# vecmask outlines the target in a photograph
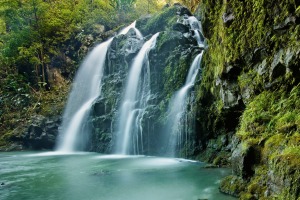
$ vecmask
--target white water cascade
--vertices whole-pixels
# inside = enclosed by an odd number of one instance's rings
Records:
[[[131,150],[130,147],[134,146],[136,150],[135,154],[138,154],[138,148],[139,140],[142,141],[142,130],[140,124],[143,116],[143,112],[145,109],[146,103],[149,96],[149,89],[147,89],[147,84],[139,90],[140,79],[141,73],[143,66],[148,68],[149,64],[148,55],[150,50],[154,48],[156,44],[156,40],[159,34],[157,33],[151,37],[152,38],[145,43],[135,58],[131,67],[128,77],[126,87],[124,91],[124,97],[120,109],[120,114],[119,123],[117,129],[118,138],[117,139],[117,153],[124,154],[129,154]],[[136,134],[135,135],[132,133],[136,133],[139,132],[140,136]],[[139,129],[139,131],[133,130],[135,129]],[[132,137],[136,137],[133,140]],[[140,142],[141,145],[144,142]]]
[[[196,18],[192,16],[187,19],[187,23],[190,25],[191,29],[194,33],[194,36],[197,41],[198,45],[202,50],[194,59],[190,67],[185,83],[175,94],[172,98],[169,104],[167,126],[167,130],[170,134],[169,145],[167,152],[171,156],[176,156],[176,147],[180,147],[178,148],[182,150],[184,141],[187,141],[188,137],[187,123],[188,119],[187,112],[188,97],[189,91],[194,85],[198,74],[200,70],[200,66],[203,54],[203,50],[205,46],[204,39],[202,32],[202,28],[201,24]]]
[[[107,51],[113,39],[113,37],[107,41],[96,46],[88,55],[78,70],[73,83],[72,89],[67,102],[63,117],[63,121],[60,128],[58,141],[56,146],[56,150],[62,152],[71,152],[81,150],[83,149],[87,140],[89,133],[89,128],[85,124],[87,118],[89,114],[94,101],[101,95],[101,83],[103,75],[103,70],[106,58]],[[134,29],[139,37],[142,37],[139,31],[135,27],[135,21],[132,24],[120,31],[119,35],[121,34],[125,34],[132,28]]]

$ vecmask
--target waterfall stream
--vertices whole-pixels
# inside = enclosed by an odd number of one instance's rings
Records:
[[[83,150],[88,139],[89,133],[89,129],[86,124],[86,120],[89,114],[94,101],[101,95],[101,83],[103,75],[103,70],[105,62],[108,49],[113,40],[113,37],[107,41],[96,46],[88,55],[78,70],[74,80],[72,89],[64,112],[62,126],[61,124],[60,131],[58,141],[56,148],[57,151],[66,152],[71,152],[81,150]],[[135,27],[136,22],[134,22],[119,32],[119,36],[121,34],[125,34],[132,28],[135,30],[138,36],[142,37],[141,34]]]
[[[121,99],[115,113],[116,117],[109,122],[109,128],[113,136],[115,136],[113,143],[115,147],[115,153],[122,154],[146,154],[149,150],[149,143],[154,144],[151,140],[155,137],[149,135],[149,109],[149,103],[151,99],[151,69],[155,70],[155,66],[150,66],[149,52],[156,47],[156,43],[159,33],[156,33],[147,41],[143,45],[136,56],[132,60],[126,80],[126,84],[120,93],[119,99]],[[106,56],[110,58],[108,52],[114,38],[112,38],[107,41],[97,46],[87,57],[78,71],[67,104],[64,115],[57,146],[57,151],[64,152],[70,152],[84,150],[86,144],[89,138],[90,130],[94,127],[88,127],[92,124],[87,123],[92,107],[97,99],[101,96],[102,81],[106,60]],[[190,90],[194,86],[196,78],[200,70],[200,65],[203,53],[205,47],[201,24],[195,17],[184,17],[184,23],[189,26],[190,34],[197,42],[197,46],[201,51],[194,59],[188,72],[185,83],[173,96],[169,102],[168,111],[166,121],[165,134],[170,136],[165,142],[165,138],[157,143],[157,148],[164,148],[158,144],[168,146],[167,154],[173,156],[178,156],[177,149],[184,150],[187,141],[191,140],[190,131],[191,122],[194,118],[187,109],[188,105],[193,106],[193,99]],[[131,42],[142,41],[143,37],[139,30],[135,28],[136,22],[121,30],[118,35],[125,34],[132,28],[135,32],[134,41],[130,33],[126,36],[131,39],[126,47],[130,47],[129,52],[135,53]],[[151,129],[158,131],[159,126],[154,129],[150,124]],[[146,149],[143,147],[147,144]],[[112,63],[112,60],[107,61]],[[126,63],[121,63],[121,66]]]
[[[169,142],[167,153],[172,156],[178,156],[178,152],[175,151],[178,149],[184,150],[185,146],[185,142],[187,142],[189,137],[188,124],[188,114],[187,107],[189,99],[188,95],[190,89],[194,86],[196,78],[200,70],[200,66],[203,54],[203,49],[205,46],[204,41],[204,37],[202,33],[202,27],[200,22],[193,16],[188,18],[186,23],[190,25],[191,29],[194,33],[194,38],[196,39],[198,46],[202,49],[200,53],[195,57],[190,67],[185,83],[173,96],[169,104],[167,124],[166,130],[170,133]]]
[[[144,109],[147,93],[146,91],[146,95],[143,90],[139,90],[139,85],[141,73],[143,66],[149,65],[148,56],[149,51],[155,47],[157,36],[158,38],[159,33],[157,33],[151,37],[152,38],[145,43],[135,58],[132,65],[127,79],[127,83],[124,92],[124,97],[120,109],[120,116],[117,131],[118,136],[117,141],[117,153],[126,154],[130,153],[131,148],[135,143],[131,139],[134,135],[131,133],[136,132],[136,130],[140,128],[139,124],[141,119],[143,109]],[[141,136],[135,135],[136,142],[135,144],[138,145],[139,137],[142,137],[142,130],[141,132]]]
[[[80,150],[84,147],[85,134],[80,134],[81,132],[93,102],[100,94],[100,89],[101,81],[103,73],[103,67],[105,60],[107,50],[113,39],[109,39],[109,40],[97,46],[87,57],[83,63],[78,71],[74,81],[72,89],[68,99],[67,105],[64,112],[63,121],[60,131],[60,136],[57,147],[57,151],[67,152],[71,152],[76,150]]]

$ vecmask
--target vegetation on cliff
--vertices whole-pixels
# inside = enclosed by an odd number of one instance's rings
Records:
[[[230,160],[235,175],[224,179],[221,185],[221,191],[239,196],[243,199],[299,199],[299,169],[300,150],[299,135],[299,76],[300,47],[299,43],[300,27],[299,23],[300,15],[299,2],[294,0],[282,1],[240,1],[236,0],[211,2],[203,0],[198,13],[204,24],[204,32],[209,41],[209,48],[204,59],[204,75],[202,83],[198,88],[198,130],[202,132],[205,149],[201,156],[216,164],[223,164],[218,161]],[[223,143],[223,148],[217,149],[210,145],[210,141],[219,141],[224,137],[229,137],[230,141]],[[240,178],[243,178],[243,187],[232,186],[236,184],[242,185]],[[208,117],[207,121],[203,123],[204,116]],[[218,158],[223,154],[223,159]]]

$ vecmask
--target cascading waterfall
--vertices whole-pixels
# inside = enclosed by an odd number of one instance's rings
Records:
[[[201,23],[198,21],[196,17],[193,16],[189,16],[191,17],[188,17],[187,22],[190,26],[191,30],[193,30],[194,34],[196,35],[194,36],[197,41],[199,47],[204,48],[206,46],[205,43],[205,39],[203,35],[203,31]]]
[[[144,138],[143,134],[144,132],[143,121],[147,111],[149,101],[152,97],[151,93],[150,80],[150,66],[149,62],[148,53],[146,53],[144,61],[144,65],[142,74],[140,78],[142,78],[140,86],[138,88],[138,97],[137,95],[138,102],[138,106],[137,113],[133,126],[132,133],[131,133],[133,136],[132,140],[133,146],[132,144],[134,154],[138,155],[144,152]],[[144,137],[148,139],[150,138],[148,137]],[[153,46],[151,49],[154,48]]]
[[[149,67],[148,55],[149,51],[155,47],[157,38],[160,33],[157,33],[151,37],[152,38],[145,43],[134,60],[129,73],[125,90],[124,91],[124,97],[120,109],[120,114],[119,123],[117,129],[118,138],[117,139],[117,153],[125,154],[134,153],[139,154],[139,149],[143,150],[143,146],[139,147],[140,143],[142,146],[142,137],[143,131],[141,125],[148,98],[149,98],[150,92],[149,80],[144,79],[144,84],[140,84],[143,86],[139,88],[141,72],[144,65],[149,71],[148,65]],[[135,147],[133,149],[129,148],[133,146]]]
[[[87,141],[91,131],[93,140],[89,142],[99,141],[99,146],[91,146],[102,150],[102,143],[106,152],[111,151],[111,147],[115,145],[115,153],[122,154],[143,154],[151,152],[164,152],[166,143],[169,141],[167,153],[171,156],[175,156],[176,149],[183,149],[188,142],[192,140],[190,133],[194,118],[189,110],[193,109],[193,93],[190,91],[194,84],[200,67],[203,51],[196,56],[189,70],[184,86],[176,92],[169,104],[166,122],[168,127],[166,133],[170,133],[171,139],[165,140],[168,135],[164,134],[160,131],[164,122],[160,121],[165,119],[159,112],[164,110],[167,102],[165,101],[158,105],[156,101],[161,101],[159,93],[163,87],[163,84],[157,86],[150,81],[156,73],[156,69],[163,70],[165,65],[158,62],[166,62],[159,58],[158,53],[148,55],[150,51],[155,48],[157,39],[159,32],[152,36],[140,49],[143,38],[142,34],[135,27],[135,22],[129,26],[122,30],[118,35],[126,33],[126,37],[117,37],[115,41],[112,38],[96,47],[87,57],[78,71],[74,83],[63,118],[63,123],[60,130],[60,135],[57,146],[57,150],[63,152],[69,152],[83,150]],[[198,48],[191,48],[192,51],[205,48],[204,37],[201,31],[202,27],[198,20],[194,17],[185,16],[182,23],[188,27],[189,32],[185,32],[184,37],[194,37],[198,44]],[[121,92],[121,77],[126,74],[127,67],[123,69],[123,62],[132,62],[128,75],[126,84]],[[107,98],[101,96],[101,90],[107,91],[107,87],[110,87],[111,97]],[[121,68],[120,72],[116,73],[109,67],[115,65]],[[102,84],[103,73],[105,73],[104,80],[116,79]],[[133,59],[132,55],[140,48],[138,55]],[[154,60],[150,60],[153,66],[150,66],[149,56],[153,56]],[[158,72],[156,80],[160,80],[162,76]],[[165,50],[158,47],[157,52]],[[108,67],[104,72],[104,65]],[[194,44],[191,39],[189,44]],[[103,108],[106,113],[101,113]],[[113,83],[119,83],[115,87]],[[182,54],[187,54],[188,50]],[[92,113],[91,108],[95,108]],[[134,30],[135,34],[131,32]],[[106,63],[106,56],[108,59]],[[154,121],[152,125],[152,118]]]
[[[89,129],[86,124],[86,120],[89,115],[92,106],[94,101],[101,95],[101,83],[103,75],[103,70],[106,58],[107,51],[113,39],[113,37],[107,41],[100,44],[92,50],[86,58],[83,63],[80,67],[76,75],[74,80],[72,89],[64,112],[62,126],[60,127],[60,131],[58,141],[56,146],[56,150],[62,152],[71,152],[83,149],[87,140],[89,133]],[[135,27],[136,22],[133,22],[132,24],[120,31],[119,35],[121,34],[125,34],[132,28],[134,29],[139,37],[142,37],[139,31]]]
[[[176,149],[181,149],[184,147],[184,143],[189,139],[188,132],[188,125],[187,127],[188,120],[187,105],[189,100],[188,95],[189,90],[193,87],[197,76],[200,70],[200,66],[203,54],[203,49],[194,59],[188,73],[184,86],[177,91],[171,100],[169,106],[167,124],[167,129],[170,135],[169,143],[167,153],[172,156],[176,156]],[[188,18],[186,23],[190,25],[191,30],[194,32],[194,36],[197,41],[199,47],[202,49],[205,47],[203,34],[202,33],[202,27],[200,22],[193,16]]]

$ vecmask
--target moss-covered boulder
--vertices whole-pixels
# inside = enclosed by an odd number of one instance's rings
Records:
[[[245,190],[246,185],[245,181],[241,178],[236,176],[230,175],[232,176],[227,176],[226,178],[222,179],[220,184],[219,189],[222,193],[228,194],[236,197],[240,197],[241,193]]]
[[[179,16],[187,15],[190,16],[192,15],[190,11],[185,7],[179,4],[174,4],[174,6],[168,7],[166,7],[161,11],[157,13],[152,16],[148,16],[144,17],[139,20],[137,20],[137,28],[141,31],[143,35],[146,35],[155,33],[165,31],[169,29],[172,29],[173,26],[175,26]]]

